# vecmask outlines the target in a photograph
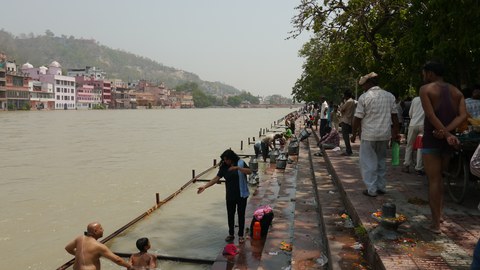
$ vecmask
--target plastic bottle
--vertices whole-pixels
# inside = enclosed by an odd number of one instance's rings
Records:
[[[253,230],[253,239],[256,240],[260,240],[261,238],[261,226],[259,221],[257,221],[254,223]]]
[[[394,166],[398,166],[400,163],[400,146],[398,142],[396,141],[395,140],[392,144],[392,165]]]

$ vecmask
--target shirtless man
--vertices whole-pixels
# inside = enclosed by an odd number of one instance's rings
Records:
[[[100,257],[104,257],[119,265],[130,269],[132,265],[113,253],[107,246],[97,241],[97,239],[103,237],[103,228],[97,221],[92,223],[88,224],[86,232],[82,235],[77,237],[66,246],[65,250],[69,253],[75,256],[75,262],[73,266],[73,270],[97,270],[101,269],[100,261]]]
[[[442,218],[442,213],[444,198],[444,190],[442,176],[442,168],[448,168],[449,155],[453,147],[459,147],[459,141],[457,137],[452,134],[459,125],[467,118],[465,102],[463,95],[456,87],[448,83],[444,82],[443,77],[444,70],[442,65],[436,62],[428,62],[423,68],[422,74],[425,84],[420,89],[420,98],[425,114],[423,143],[423,147],[422,151],[425,171],[429,182],[429,203],[432,215],[432,222],[429,228],[434,234],[441,234],[440,225]]]

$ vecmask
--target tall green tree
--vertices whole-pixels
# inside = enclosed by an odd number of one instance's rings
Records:
[[[326,89],[353,89],[360,76],[371,71],[379,73],[380,84],[385,88],[400,95],[404,95],[408,89],[419,86],[421,82],[420,71],[423,64],[430,59],[439,59],[445,63],[449,72],[449,80],[460,86],[467,85],[479,80],[479,69],[480,27],[479,18],[480,6],[475,0],[461,0],[457,1],[439,0],[424,1],[418,0],[327,0],[321,1],[303,0],[297,7],[298,14],[293,18],[292,22],[295,30],[291,32],[293,38],[305,31],[312,31],[315,36],[300,50],[300,55],[306,58],[302,76],[297,81],[292,91],[295,101],[308,101],[319,95],[330,95]]]

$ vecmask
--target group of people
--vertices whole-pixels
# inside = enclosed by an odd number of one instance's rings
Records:
[[[139,252],[131,255],[130,259],[127,261],[116,255],[105,245],[97,240],[102,237],[104,231],[100,223],[95,222],[88,224],[87,229],[84,234],[77,237],[66,245],[65,250],[76,257],[73,267],[74,270],[81,270],[100,269],[100,258],[103,257],[108,259],[120,266],[126,267],[128,269],[154,269],[158,266],[156,256],[147,252],[151,247],[148,238],[142,238],[137,240],[136,244]],[[221,178],[225,178],[226,202],[227,216],[229,232],[224,241],[231,242],[235,239],[235,215],[237,212],[238,218],[238,240],[241,245],[245,240],[244,234],[245,230],[245,214],[249,192],[247,180],[247,175],[253,173],[246,163],[232,150],[228,149],[223,152],[220,157],[221,161],[217,175],[211,180],[204,185],[198,188],[197,193],[200,194],[213,185],[219,182]]]
[[[342,102],[338,105],[334,104],[333,101],[327,102],[325,97],[321,96],[319,105],[314,105],[305,107],[304,110],[307,115],[305,121],[307,128],[311,121],[311,128],[314,124],[316,128],[318,127],[320,139],[318,146],[323,149],[332,149],[339,148],[340,144],[340,130],[345,146],[345,151],[342,155],[347,156],[351,156],[353,153],[350,143],[350,135],[352,131],[352,126],[353,116],[356,106],[356,102],[351,92],[352,91],[344,91]],[[323,153],[319,152],[314,154],[320,157]]]
[[[252,172],[247,163],[240,158],[233,150],[229,149],[223,152],[220,157],[221,161],[219,165],[219,169],[216,176],[204,185],[198,188],[197,193],[201,194],[208,188],[219,182],[223,178],[225,179],[226,203],[228,226],[228,234],[224,240],[231,243],[235,238],[235,214],[237,214],[238,226],[237,236],[239,244],[245,243],[245,214],[249,193],[247,177]],[[147,252],[151,247],[148,238],[142,238],[137,240],[136,244],[139,252],[132,255],[128,261],[123,260],[122,258],[114,254],[108,247],[97,240],[103,236],[103,229],[100,223],[94,222],[87,225],[87,229],[84,234],[77,237],[65,246],[67,252],[75,256],[75,261],[72,269],[77,270],[100,269],[100,258],[103,257],[108,259],[115,263],[128,269],[155,269],[157,266],[156,256]],[[262,138],[254,147],[257,157],[261,154],[265,162],[270,150],[275,148],[275,142],[284,143],[286,134],[282,133],[271,133]],[[286,120],[287,128],[294,130],[295,126],[296,115],[289,115]]]
[[[419,89],[419,97],[413,99],[410,108],[411,119],[408,131],[404,172],[410,164],[412,146],[418,134],[423,132],[422,145],[423,164],[429,183],[429,203],[432,215],[431,225],[427,228],[434,233],[440,233],[440,225],[443,220],[442,215],[444,197],[442,170],[449,162],[449,153],[461,143],[454,134],[455,130],[467,117],[467,113],[463,94],[459,89],[443,80],[444,69],[440,63],[431,61],[424,65],[422,73],[425,84]],[[359,84],[365,92],[359,97],[354,116],[352,131],[351,142],[355,142],[357,135],[360,135],[360,167],[363,180],[367,188],[363,193],[367,196],[374,197],[387,193],[385,176],[386,170],[386,155],[389,141],[399,141],[399,122],[397,106],[394,95],[384,90],[378,86],[378,74],[371,73],[364,76],[359,80]],[[422,169],[417,162],[416,170]]]
[[[388,193],[385,179],[387,150],[390,142],[400,140],[400,126],[398,105],[395,96],[378,85],[378,74],[372,72],[360,78],[358,84],[364,91],[356,102],[349,90],[344,93],[343,102],[329,110],[330,106],[322,96],[318,112],[318,121],[321,140],[319,146],[325,148],[333,148],[339,145],[340,137],[338,131],[339,125],[345,145],[345,156],[352,155],[351,143],[355,143],[357,136],[361,139],[359,153],[361,174],[366,187],[362,192],[365,196],[374,197]],[[419,90],[419,97],[412,99],[409,110],[410,121],[408,127],[407,144],[404,164],[405,168],[410,167],[412,146],[418,134],[423,134],[421,151],[423,159],[423,166],[417,162],[415,169],[419,171],[424,169],[429,182],[429,204],[431,212],[431,223],[428,229],[437,235],[441,232],[440,227],[443,221],[442,212],[444,201],[444,187],[442,177],[442,170],[449,163],[449,153],[461,143],[454,134],[456,128],[467,119],[467,108],[464,96],[460,90],[443,79],[444,69],[440,63],[432,61],[425,64],[422,71],[424,84]],[[217,175],[203,186],[199,187],[197,193],[201,194],[208,188],[219,182],[221,178],[225,178],[226,203],[228,226],[228,234],[224,240],[231,243],[235,238],[235,214],[237,214],[238,224],[237,236],[239,244],[245,243],[245,213],[249,194],[247,176],[253,172],[244,161],[232,150],[228,149],[221,154],[221,161]],[[156,256],[146,253],[150,246],[148,239],[142,238],[137,241],[139,253],[132,255],[128,262],[113,253],[103,244],[97,241],[103,234],[103,229],[99,223],[90,223],[84,235],[78,236],[64,248],[76,258],[73,269],[100,269],[100,257],[104,257],[121,266],[131,269],[156,268]],[[257,157],[261,154],[265,162],[276,140],[283,140],[283,133],[270,133],[254,146]],[[286,120],[287,127],[294,129],[295,116]],[[472,99],[480,100],[480,87],[473,92]],[[477,109],[480,117],[480,103],[466,102],[472,107]],[[476,164],[480,172],[480,156]],[[477,115],[472,111],[471,115]]]

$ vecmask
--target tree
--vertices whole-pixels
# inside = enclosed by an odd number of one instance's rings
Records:
[[[51,30],[47,29],[45,32],[45,34],[47,37],[51,37],[50,38],[55,36],[53,32]]]
[[[292,91],[295,101],[308,101],[317,96],[319,92],[327,96],[325,89],[342,89],[355,87],[358,77],[371,71],[379,73],[380,84],[388,90],[402,96],[412,87],[416,88],[421,84],[419,73],[422,65],[428,60],[433,58],[442,59],[450,71],[448,79],[458,85],[471,84],[479,79],[480,53],[480,25],[478,16],[480,7],[475,0],[454,1],[442,0],[429,1],[413,0],[352,0],[345,2],[341,0],[327,0],[323,1],[303,0],[297,8],[298,13],[292,21],[295,30],[291,32],[292,39],[304,31],[313,31],[314,37],[302,47],[300,55],[306,58],[301,78],[297,81]]]
[[[242,98],[239,96],[231,96],[227,98],[227,104],[233,107],[237,107],[240,106],[241,102],[242,102]]]
[[[196,108],[203,108],[211,106],[213,104],[211,100],[212,99],[209,99],[207,95],[200,90],[198,89],[196,89],[192,91],[193,100]]]

